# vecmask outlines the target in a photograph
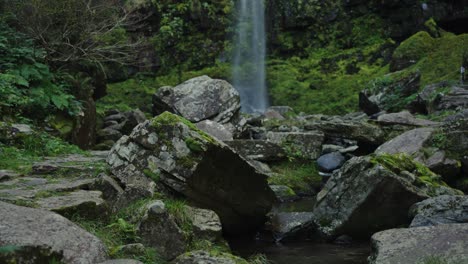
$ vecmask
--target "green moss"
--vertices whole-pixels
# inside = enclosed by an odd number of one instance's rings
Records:
[[[184,200],[177,200],[167,199],[169,200],[165,200],[165,204],[168,211],[171,215],[173,215],[178,225],[184,232],[188,240],[189,239],[190,239],[193,234],[193,224],[187,210],[186,203]]]
[[[399,175],[404,171],[410,172],[416,176],[418,181],[429,185],[435,187],[444,186],[448,185],[444,182],[443,182],[440,176],[434,173],[428,168],[424,165],[416,161],[411,157],[405,154],[379,154],[374,156],[371,160],[372,163],[381,165],[387,169]]]
[[[432,50],[435,45],[435,41],[426,31],[422,31],[417,33],[401,43],[399,47],[395,51],[393,55],[393,59],[400,60],[412,60],[417,61],[425,56]]]
[[[318,174],[318,170],[316,166],[313,162],[286,162],[279,164],[271,166],[273,171],[278,174],[268,178],[269,184],[274,185],[284,185],[290,188],[297,193],[303,193],[310,194],[315,192],[315,190],[319,188],[322,180],[320,175]]]
[[[194,152],[202,152],[206,150],[203,144],[200,143],[199,140],[192,138],[186,138],[185,141],[186,144],[189,149]]]
[[[156,183],[158,183],[160,179],[160,174],[158,173],[156,173],[149,169],[144,169],[143,172],[147,177],[151,179]]]

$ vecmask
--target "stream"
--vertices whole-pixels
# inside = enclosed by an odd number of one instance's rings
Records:
[[[255,254],[264,254],[272,264],[366,264],[370,251],[370,244],[363,242],[355,242],[346,245],[342,245],[313,241],[302,241],[279,243],[275,243],[268,239],[254,238],[242,238],[244,239],[231,240],[230,245],[234,253],[247,258]],[[307,198],[294,202],[278,204],[273,210],[277,212],[309,212],[313,209],[315,198]]]

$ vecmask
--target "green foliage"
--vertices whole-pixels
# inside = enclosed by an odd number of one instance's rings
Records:
[[[321,183],[321,177],[318,172],[317,166],[312,162],[283,162],[283,163],[272,166],[272,171],[278,174],[268,178],[269,184],[276,185],[284,185],[289,187],[297,193],[304,193],[309,194],[313,193],[320,187]]]
[[[174,200],[170,199],[165,201],[165,204],[167,209],[169,213],[175,217],[176,222],[178,225],[184,232],[188,239],[190,239],[191,234],[192,236],[193,226],[192,221],[188,214],[186,204],[186,202],[182,200]]]
[[[10,27],[0,17],[0,54],[2,55],[0,59],[0,114],[19,114],[24,113],[36,116],[47,115],[50,111],[65,111],[72,115],[77,114],[80,110],[80,104],[69,92],[70,87],[59,74],[53,73],[50,69],[44,62],[44,51],[33,46],[32,40]]]
[[[167,72],[167,69],[174,68],[178,68],[178,73],[182,73],[182,68],[188,69],[199,68],[213,64],[215,60],[223,50],[225,45],[224,40],[231,24],[230,15],[232,11],[233,2],[228,0],[220,0],[216,1],[212,0],[205,1],[195,0],[185,0],[176,2],[170,1],[151,1],[162,18],[157,26],[158,30],[151,40],[157,52],[161,54],[162,70]]]

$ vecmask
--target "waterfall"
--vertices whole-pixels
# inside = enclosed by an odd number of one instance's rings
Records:
[[[237,18],[236,33],[234,41],[233,72],[233,84],[240,94],[241,100],[242,111],[249,113],[258,112],[264,112],[268,106],[268,97],[266,83],[266,73],[265,68],[266,46],[265,21],[265,15],[264,0],[237,0]]]

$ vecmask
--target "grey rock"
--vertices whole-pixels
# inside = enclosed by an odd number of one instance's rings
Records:
[[[101,264],[142,264],[144,263],[137,260],[125,259],[111,259],[113,260],[108,260],[104,262],[98,263]]]
[[[332,172],[335,170],[340,168],[345,162],[345,158],[341,153],[337,152],[333,152],[333,153],[326,154],[322,156],[317,159],[317,164],[320,171],[325,172]]]
[[[339,151],[344,149],[345,147],[339,145],[329,144],[323,144],[322,147],[322,155],[323,155],[334,152],[339,152]]]
[[[233,140],[233,135],[231,131],[230,131],[225,127],[223,125],[213,121],[209,120],[205,120],[196,124],[197,128],[222,141],[226,141]]]
[[[281,148],[278,144],[264,140],[251,140],[235,139],[237,140],[228,141],[224,142],[238,153],[244,157],[254,160],[267,162],[284,160],[286,158],[286,154],[283,148]]]
[[[444,224],[464,223],[468,223],[468,196],[456,195],[457,196],[444,195],[439,196],[427,199],[412,206],[410,210],[410,214],[413,218],[410,227],[429,226]]]
[[[32,134],[34,132],[30,125],[24,124],[12,124],[11,127],[15,132],[15,133],[24,134]]]
[[[174,217],[168,213],[163,202],[161,201],[157,201],[147,206],[147,211],[140,221],[137,226],[137,233],[144,245],[155,248],[162,257],[167,260],[172,260],[185,251],[188,245],[185,239],[185,234],[176,223]]]
[[[432,155],[424,161],[428,168],[432,171],[442,176],[445,180],[450,181],[455,179],[459,175],[461,171],[461,167],[458,161],[451,159],[447,157],[445,151],[438,150]]]
[[[292,113],[295,111],[289,106],[270,106],[266,111],[271,110],[276,112],[283,116],[287,114],[288,113]]]
[[[340,117],[334,117],[327,119],[313,119],[308,121],[304,126],[305,130],[321,131],[325,134],[326,138],[335,138],[353,140],[361,143],[375,145],[383,144],[386,140],[389,133],[381,127],[375,124],[371,124],[365,120],[359,120],[347,119]]]
[[[132,131],[135,126],[147,120],[146,116],[145,115],[141,110],[137,109],[135,110],[128,111],[122,114],[125,116],[125,121],[120,131],[121,133],[125,135],[129,135]]]
[[[105,117],[104,120],[105,122],[110,121],[116,121],[118,123],[122,122],[125,118],[125,116],[121,113],[115,113]]]
[[[468,108],[468,90],[464,88],[455,86],[453,87],[452,87],[450,91],[442,96],[436,100],[434,108],[437,110],[454,110],[459,109]]]
[[[140,243],[133,243],[135,244],[130,244],[124,245],[119,247],[116,253],[118,254],[118,253],[126,255],[142,255],[144,254],[146,249],[144,245]]]
[[[163,113],[165,111],[169,111],[180,115],[192,122],[199,122],[208,119],[221,123],[227,123],[238,114],[240,107],[240,96],[233,86],[223,80],[212,79],[207,76],[201,76],[189,80],[175,87],[161,87],[153,97],[153,114],[156,115]]]
[[[391,264],[400,263],[405,264],[422,263],[432,257],[438,257],[447,263],[464,263],[468,262],[468,224],[451,224],[447,225],[443,225],[402,229],[392,229],[377,233],[372,236],[372,253],[369,259],[369,263],[376,264]]]
[[[286,118],[283,116],[278,112],[274,110],[269,109],[271,110],[266,110],[263,115],[265,119],[272,119],[283,120]]]
[[[116,141],[122,137],[122,133],[120,131],[110,128],[105,128],[100,130],[97,132],[98,141],[102,142],[101,141],[111,140]]]
[[[282,185],[270,185],[271,188],[275,194],[279,202],[286,202],[293,201],[299,199],[299,197],[290,187]]]
[[[378,122],[381,123],[388,125],[398,124],[403,125],[408,125],[418,127],[433,126],[437,126],[440,124],[437,122],[435,122],[428,120],[416,118],[410,113],[407,111],[401,111],[403,112],[396,113],[392,113],[380,115],[377,119]]]
[[[113,120],[108,120],[110,121],[105,121],[104,123],[104,127],[109,127],[114,126],[119,124],[117,121]]]
[[[210,241],[214,241],[218,240],[222,238],[222,228],[220,219],[218,215],[214,211],[210,210],[197,208],[186,206],[185,209],[192,223],[194,235],[199,239],[205,239]]]
[[[270,209],[275,198],[273,193],[266,183],[267,175],[261,174],[245,160],[220,141],[216,140],[185,121],[180,117],[167,112],[137,126],[129,137],[125,136],[120,139],[110,152],[108,160],[112,173],[122,184],[126,193],[129,185],[148,194],[144,197],[151,197],[157,181],[159,187],[168,188],[199,204],[202,208],[212,209],[220,216],[224,230],[229,233],[241,233],[256,228],[264,222],[266,214]]]
[[[318,131],[300,132],[273,132],[271,131],[267,133],[267,139],[272,142],[281,146],[289,151],[293,153],[300,153],[301,157],[306,159],[310,159],[312,160],[316,159],[320,156],[323,140],[324,142],[324,134]]]
[[[313,212],[317,216],[315,220],[321,234],[328,238],[334,237],[345,234],[358,238],[368,238],[375,232],[395,227],[409,223],[408,212],[410,206],[440,192],[448,194],[457,193],[453,190],[442,188],[435,185],[430,185],[420,181],[413,173],[417,171],[396,173],[379,164],[374,164],[369,157],[356,157],[346,162],[342,168],[334,173],[317,196],[317,203]],[[404,169],[410,170],[410,167]]]
[[[204,251],[192,251],[184,254],[178,257],[170,264],[231,264],[244,263],[246,260],[237,257],[230,254],[224,253],[213,255],[208,252]]]
[[[10,180],[19,176],[19,174],[13,171],[7,170],[0,170],[0,182],[1,182],[5,181]]]
[[[248,160],[248,163],[252,165],[258,171],[267,175],[269,175],[273,172],[272,171],[269,165],[265,163],[255,160]]]
[[[48,211],[30,208],[22,207],[0,202],[0,247],[10,245],[15,245],[24,249],[19,252],[10,256],[6,255],[6,262],[14,260],[18,260],[22,263],[36,263],[34,259],[40,259],[50,255],[55,256],[63,263],[80,264],[92,264],[102,262],[107,259],[106,249],[103,243],[97,238],[63,217],[54,213]],[[2,254],[0,261],[5,257]]]
[[[112,204],[112,203],[116,201],[117,199],[124,191],[120,185],[112,178],[107,175],[102,173],[103,174],[98,175],[98,177],[93,186],[93,188],[102,192],[103,199],[104,199]]]
[[[392,154],[403,153],[411,155],[421,152],[421,151],[426,143],[430,139],[432,135],[435,130],[432,128],[418,128],[406,132],[380,146],[380,147],[374,152],[378,154],[385,153]]]
[[[106,215],[106,206],[105,202],[102,198],[102,193],[99,191],[90,191],[80,190],[74,192],[62,195],[58,195],[39,199],[36,201],[40,208],[58,213],[64,215],[71,215],[77,213],[91,217],[102,217]]]
[[[273,215],[269,222],[268,228],[273,234],[277,242],[278,241],[288,241],[307,238],[309,236],[313,233],[316,227],[314,221],[313,222],[314,217],[313,213],[307,212],[281,212]]]

